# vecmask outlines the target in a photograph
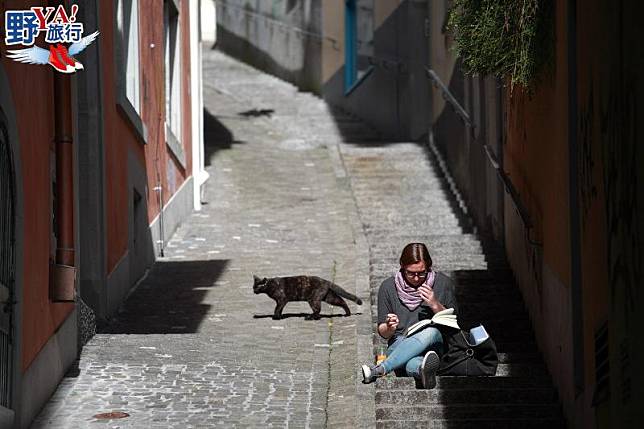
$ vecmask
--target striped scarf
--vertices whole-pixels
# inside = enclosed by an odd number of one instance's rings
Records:
[[[401,271],[398,271],[395,277],[395,284],[398,296],[400,300],[410,311],[414,311],[423,301],[418,289],[411,286],[406,282]],[[423,285],[433,289],[435,277],[435,272],[431,269]]]

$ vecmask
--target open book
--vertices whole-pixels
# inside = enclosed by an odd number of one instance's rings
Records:
[[[457,317],[454,313],[454,308],[449,308],[438,312],[430,319],[421,320],[408,327],[405,335],[410,336],[419,331],[429,326],[442,325],[457,329],[461,329],[460,328],[457,322]]]

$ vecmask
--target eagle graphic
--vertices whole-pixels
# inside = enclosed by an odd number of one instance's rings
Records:
[[[59,44],[49,46],[49,50],[41,48],[35,45],[29,48],[17,50],[8,50],[8,57],[22,63],[35,64],[49,64],[56,70],[63,73],[73,73],[84,68],[82,64],[73,57],[81,52],[95,40],[100,33],[97,31],[89,35],[70,45],[68,48],[63,45]]]

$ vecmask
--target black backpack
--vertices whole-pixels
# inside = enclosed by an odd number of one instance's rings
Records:
[[[498,357],[495,343],[490,336],[479,345],[473,345],[469,343],[469,331],[452,329],[447,332],[443,331],[444,344],[446,345],[446,350],[441,358],[441,362],[437,374],[442,375],[471,376],[495,376],[498,364]]]

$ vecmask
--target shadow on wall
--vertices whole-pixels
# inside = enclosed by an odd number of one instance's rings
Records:
[[[229,260],[200,260],[198,261],[157,261],[146,278],[128,298],[110,324],[103,329],[101,333],[118,334],[171,334],[196,333],[211,306],[203,302],[208,291],[216,287],[215,283],[223,273]]]

